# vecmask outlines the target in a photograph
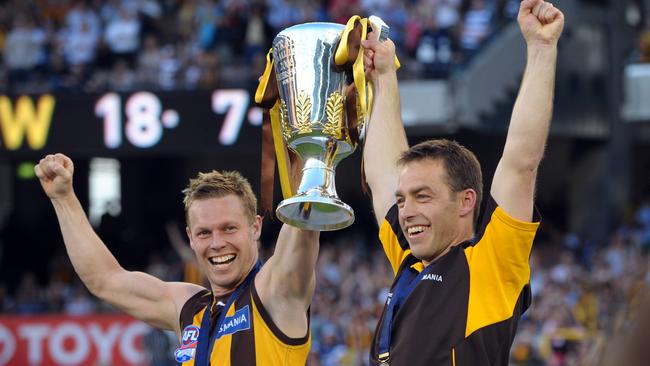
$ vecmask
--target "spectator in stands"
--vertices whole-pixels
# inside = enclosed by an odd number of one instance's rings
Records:
[[[409,20],[409,13],[404,4],[400,1],[394,0],[390,0],[386,8],[376,13],[379,16],[391,27],[390,36],[392,41],[401,48],[405,39],[405,33],[404,29]],[[363,12],[366,14],[373,14],[368,12]]]
[[[498,24],[499,26],[503,25],[505,20],[511,20],[516,18],[518,12],[519,2],[518,0],[498,0],[497,7],[499,15],[503,20]]]
[[[96,310],[96,305],[94,301],[88,296],[88,292],[84,286],[77,281],[73,287],[71,293],[67,297],[65,302],[63,306],[63,310],[65,314],[77,316],[93,314]]]
[[[26,272],[22,276],[17,289],[15,300],[15,307],[13,311],[18,314],[33,314],[42,313],[47,308],[43,300],[43,294],[36,282],[36,278],[34,274],[30,272]]]
[[[182,48],[170,44],[162,47],[161,50],[161,59],[159,69],[160,74],[159,77],[159,87],[165,90],[172,90],[178,87],[179,85],[178,79],[180,70],[183,65],[183,59],[179,55]]]
[[[59,36],[60,47],[62,48],[65,59],[68,65],[73,66],[80,65],[89,66],[95,59],[99,38],[99,34],[91,29],[91,24],[87,21],[83,19],[78,27],[70,27],[62,32]]]
[[[349,365],[360,365],[364,364],[370,351],[370,347],[372,342],[372,328],[374,325],[368,325],[368,319],[372,318],[368,312],[360,309],[357,307],[353,307],[348,315],[350,321],[347,326],[345,332],[345,341],[348,348],[348,352],[347,356],[350,360]]]
[[[217,34],[215,40],[215,45],[220,61],[227,65],[236,64],[239,59],[243,56],[245,45],[245,34],[246,30],[245,21],[243,17],[244,9],[243,4],[236,2],[231,2],[225,7],[223,16],[218,23]]]
[[[205,50],[212,49],[215,44],[217,35],[218,27],[224,14],[224,10],[221,3],[213,0],[205,0],[199,2],[195,12],[193,14],[194,22],[196,26],[198,41],[201,48]]]
[[[52,313],[59,313],[63,312],[64,306],[66,300],[70,294],[70,286],[66,283],[58,279],[50,279],[49,285],[44,289],[45,299],[47,306],[47,312]]]
[[[142,86],[142,87],[155,89],[159,87],[160,70],[162,59],[161,51],[158,45],[158,41],[155,35],[149,34],[144,39],[142,51],[138,54],[137,65],[137,73],[138,84]]]
[[[125,6],[129,6],[129,2],[120,0],[107,0],[102,3],[97,12],[101,20],[101,22],[104,26],[114,19],[118,18],[121,10]],[[130,10],[134,11],[133,7],[129,7]]]
[[[643,202],[638,210],[637,209],[636,219],[639,225],[638,232],[634,234],[637,238],[637,242],[642,250],[647,253],[650,248],[650,199],[646,198]]]
[[[49,0],[47,1],[40,1],[33,5],[40,14],[43,24],[51,24],[58,28],[59,27],[66,27],[66,19],[73,8],[78,6],[76,1],[71,3],[71,0]],[[10,2],[4,2],[9,3],[12,8],[14,4]],[[30,3],[34,4],[34,2]]]
[[[45,60],[45,46],[47,41],[45,30],[35,25],[33,20],[29,17],[18,14],[14,20],[13,26],[7,35],[4,45],[3,55],[5,64],[8,70],[8,76],[9,88],[13,88],[16,84],[29,80],[37,67],[44,64]]]
[[[458,49],[458,30],[460,18],[460,0],[440,0],[433,2],[421,1],[415,6],[405,27],[405,46],[410,55],[414,57],[420,67],[421,75],[426,78],[446,78],[453,65],[458,63],[459,58]]]
[[[491,33],[491,25],[493,14],[492,9],[488,7],[485,0],[471,0],[469,9],[464,15],[460,38],[460,46],[463,52],[465,61],[470,60]]]
[[[435,15],[434,18],[436,23],[440,29],[445,31],[450,32],[459,24],[460,20],[460,10],[461,0],[439,0],[436,5]]]
[[[328,8],[327,10],[330,20],[336,23],[346,24],[346,23],[351,16],[363,13],[358,0],[333,0],[328,2]]]
[[[452,66],[458,57],[457,52],[457,46],[452,36],[450,28],[440,28],[433,18],[427,20],[425,25],[421,32],[417,45],[416,56],[416,60],[423,66],[423,76],[431,78],[447,78]]]
[[[572,252],[567,251],[563,251],[561,255],[560,262],[553,266],[550,272],[550,279],[558,284],[568,283],[574,279],[572,277],[575,273],[575,268],[576,266]]]
[[[109,90],[116,91],[120,91],[125,92],[133,89],[136,84],[136,76],[135,72],[131,69],[127,60],[126,59],[118,58],[114,64],[109,74],[108,81],[108,86]]]
[[[319,337],[321,340],[319,347],[320,361],[322,365],[342,365],[344,357],[348,351],[347,345],[346,345],[342,336],[344,333],[343,328],[339,326],[338,322],[336,320],[332,320],[325,323],[320,329]]]
[[[159,27],[159,23],[162,18],[163,8],[162,10],[161,2],[157,0],[139,0],[133,1],[134,0],[128,2],[134,4],[136,13],[141,21],[141,35],[157,34],[160,32]]]
[[[190,247],[190,245],[183,237],[178,225],[175,221],[170,221],[165,224],[165,230],[169,241],[174,251],[178,256],[180,258],[183,265],[183,274],[182,281],[192,283],[199,285],[207,285],[206,280],[198,267],[197,259]]]
[[[267,4],[268,8],[267,18],[268,22],[273,29],[273,37],[282,30],[289,26],[303,22],[301,16],[297,3],[289,0],[268,0]]]
[[[577,322],[592,336],[596,335],[599,328],[599,300],[597,296],[596,285],[590,281],[581,279],[580,290],[577,295],[577,301],[573,309],[573,314]]]
[[[245,38],[245,58],[247,63],[251,66],[257,57],[264,56],[270,47],[273,36],[274,38],[273,30],[266,20],[265,15],[266,10],[260,3],[256,3],[251,6],[250,16],[249,14],[246,25]]]
[[[129,67],[135,66],[136,54],[140,46],[140,37],[141,23],[133,12],[125,7],[121,7],[117,15],[107,22],[104,39],[108,46],[113,66],[120,60],[125,61]]]
[[[88,5],[86,0],[74,0],[72,7],[67,12],[65,16],[65,30],[69,33],[88,33],[92,38],[96,39],[100,38],[102,28],[100,19],[96,11]]]
[[[610,247],[606,250],[605,255],[605,259],[607,262],[611,272],[612,276],[616,277],[620,277],[625,269],[626,250],[625,249],[623,236],[614,234],[610,240]]]
[[[175,366],[179,364],[175,361],[173,355],[174,350],[172,345],[174,344],[173,339],[171,339],[167,332],[161,330],[156,328],[152,328],[144,335],[143,342],[143,346],[149,366]]]
[[[427,17],[423,15],[418,7],[414,6],[409,10],[409,16],[406,23],[404,27],[404,35],[403,50],[410,58],[414,58],[418,46],[418,42],[423,28],[424,23]]]

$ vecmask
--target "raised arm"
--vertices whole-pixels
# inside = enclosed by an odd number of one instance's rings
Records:
[[[499,205],[512,217],[525,221],[532,221],[535,182],[539,165],[543,156],[552,114],[557,53],[557,43],[563,28],[564,20],[562,12],[549,3],[541,0],[522,0],[518,17],[519,25],[527,45],[527,64],[518,96],[514,106],[503,153],[496,170],[491,187],[491,194]]]
[[[93,230],[80,203],[73,190],[72,183],[74,169],[72,161],[64,154],[47,155],[35,166],[35,171],[45,192],[53,204],[60,226],[66,249],[75,270],[85,285],[94,295],[136,318],[144,321],[158,328],[174,330],[179,333],[179,314],[182,306],[188,298],[202,289],[200,286],[184,283],[167,283],[145,273],[127,271],[121,267],[117,261]]]
[[[378,224],[382,222],[390,207],[394,204],[399,172],[396,163],[401,153],[408,149],[408,145],[400,113],[400,99],[395,62],[395,46],[391,40],[380,42],[370,35],[363,43],[365,50],[364,64],[366,69],[366,74],[373,84],[373,105],[363,153],[364,163],[364,172],[372,193],[373,206]]]
[[[304,230],[285,224],[280,231],[273,254],[260,271],[255,280],[255,287],[261,300],[274,322],[285,335],[294,338],[301,338],[307,334],[308,326],[307,310],[311,304],[315,288],[315,268],[319,250],[319,238],[320,232]],[[297,187],[302,177],[302,161],[294,154],[291,164],[290,178],[293,187]]]
[[[306,311],[310,307],[315,287],[315,269],[319,248],[319,232],[303,230],[286,224],[282,227],[276,243],[274,253],[265,264],[257,276],[255,281],[256,289],[261,300],[274,322],[283,333],[292,338],[300,338],[305,336],[308,329],[308,320]]]

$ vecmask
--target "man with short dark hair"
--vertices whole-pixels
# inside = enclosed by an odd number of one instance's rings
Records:
[[[558,40],[563,28],[563,14],[551,4],[542,0],[522,0],[517,20],[528,47],[528,60],[519,95],[515,104],[503,153],[496,170],[481,223],[475,224],[482,196],[482,179],[480,166],[474,154],[456,142],[442,139],[423,142],[409,149],[401,122],[396,72],[392,62],[395,50],[392,42],[364,41],[366,73],[374,85],[373,111],[364,152],[366,177],[372,192],[373,206],[380,226],[379,237],[396,276],[376,331],[370,355],[372,365],[410,366],[453,365],[507,365],[511,346],[520,316],[530,304],[530,269],[528,261],[538,224],[533,202],[537,170],[543,155],[551,117]]]

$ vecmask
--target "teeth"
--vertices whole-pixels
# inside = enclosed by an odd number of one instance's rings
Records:
[[[422,232],[427,228],[424,226],[412,226],[414,227],[409,227],[407,230],[409,236]]]
[[[232,261],[235,257],[235,255],[233,254],[227,254],[229,255],[218,256],[209,258],[209,261],[213,264],[223,264]]]

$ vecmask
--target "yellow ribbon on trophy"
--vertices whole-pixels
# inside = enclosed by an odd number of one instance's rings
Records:
[[[372,82],[366,82],[363,59],[364,51],[361,41],[367,38],[369,22],[367,18],[362,18],[358,15],[354,15],[349,19],[341,36],[341,39],[336,50],[334,62],[337,67],[341,69],[347,69],[351,67],[355,86],[359,97],[360,111],[360,117],[362,121],[367,121],[367,117],[371,114],[373,96],[372,95]],[[399,60],[395,56],[395,64],[397,68],[401,67]],[[370,83],[370,88],[365,86]]]
[[[273,69],[272,52],[270,49],[266,58],[267,63],[263,74],[260,78],[259,84],[255,94],[255,101],[257,105],[263,108],[262,145],[261,182],[260,206],[263,214],[269,212],[272,216],[275,162],[277,161],[278,170],[283,197],[288,198],[292,196],[294,192],[291,186],[290,173],[291,169],[289,153],[283,141],[280,112],[281,104],[275,73]]]

